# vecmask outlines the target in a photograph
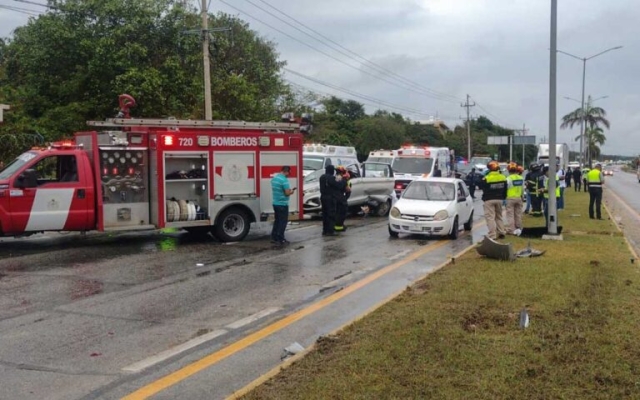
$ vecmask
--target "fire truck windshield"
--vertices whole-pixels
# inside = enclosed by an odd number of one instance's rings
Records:
[[[306,155],[303,159],[303,169],[313,171],[322,169],[324,164],[324,158],[322,157],[306,157]]]
[[[405,158],[397,158],[393,161],[392,168],[394,172],[402,174],[426,174],[430,173],[433,165],[434,160],[432,158],[410,157]]]
[[[0,180],[4,180],[8,179],[16,172],[20,169],[27,163],[31,160],[36,157],[36,152],[26,152],[19,156],[13,161],[4,168],[0,173]]]

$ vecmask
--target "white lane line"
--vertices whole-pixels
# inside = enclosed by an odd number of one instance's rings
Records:
[[[138,372],[188,350],[208,341],[228,333],[226,330],[217,330],[201,336],[150,357],[130,365],[122,369],[124,371],[133,373]]]
[[[386,258],[389,260],[395,260],[403,257],[410,253],[412,250],[410,249],[408,249],[404,251],[393,256]]]
[[[267,316],[281,310],[281,309],[276,307],[272,307],[261,311],[252,315],[242,319],[234,322],[226,326],[226,328],[231,329],[237,329]]]

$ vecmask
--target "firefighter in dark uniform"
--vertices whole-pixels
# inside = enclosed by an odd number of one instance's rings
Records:
[[[335,168],[332,164],[325,167],[325,174],[322,175],[319,180],[321,200],[323,223],[323,229],[322,236],[331,236],[335,235],[334,229],[336,217],[336,197],[334,193],[339,185],[335,176]]]
[[[337,176],[342,178],[337,182],[344,182],[344,189],[342,193],[337,193],[336,206],[336,220],[334,230],[337,232],[341,232],[346,230],[346,227],[344,226],[344,222],[346,218],[348,210],[348,200],[350,196],[351,192],[351,186],[350,175],[347,170],[344,166],[338,166],[336,169]]]
[[[532,163],[530,166],[530,172],[527,179],[527,187],[530,193],[531,197],[531,211],[530,215],[535,217],[539,217],[543,216],[543,212],[542,207],[544,198],[543,194],[539,192],[539,188],[544,187],[543,183],[544,179],[544,175],[541,173],[541,169],[540,165],[536,163]]]

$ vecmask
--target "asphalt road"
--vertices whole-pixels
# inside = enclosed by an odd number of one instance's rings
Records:
[[[285,248],[273,248],[267,239],[267,225],[256,227],[245,242],[221,245],[212,238],[194,238],[185,233],[103,234],[49,234],[0,242],[0,399],[117,399],[133,393],[130,398],[163,398],[222,399],[278,365],[285,346],[296,342],[307,348],[320,336],[332,332],[399,291],[477,241],[483,233],[481,202],[476,201],[476,226],[472,235],[464,234],[456,241],[415,237],[389,238],[385,218],[351,218],[350,229],[339,237],[323,238],[319,222],[307,221],[290,226],[286,236],[293,243]]]

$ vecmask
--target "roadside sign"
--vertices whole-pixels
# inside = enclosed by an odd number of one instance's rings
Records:
[[[536,145],[536,136],[532,135],[530,136],[514,136],[513,139],[513,144],[516,145]]]
[[[491,136],[487,137],[487,144],[490,145],[509,145],[509,136]]]

